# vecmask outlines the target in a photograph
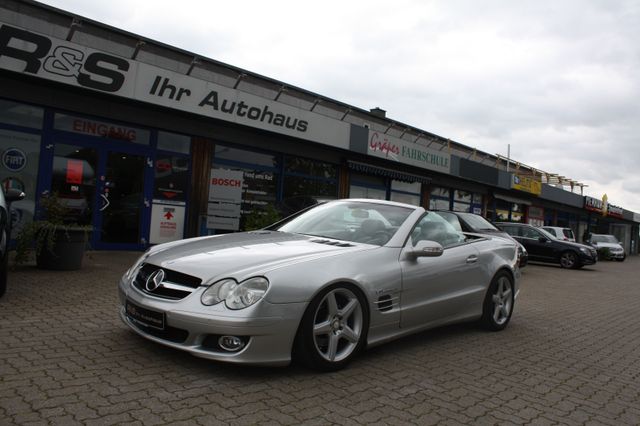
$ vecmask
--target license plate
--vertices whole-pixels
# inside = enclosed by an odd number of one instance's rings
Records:
[[[129,318],[144,326],[162,330],[165,328],[165,317],[164,313],[151,310],[141,307],[127,300],[125,304],[126,314]]]

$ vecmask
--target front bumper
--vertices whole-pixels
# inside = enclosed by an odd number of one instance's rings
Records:
[[[580,252],[579,256],[579,260],[582,266],[583,265],[592,265],[597,263],[597,254],[592,255],[588,255],[582,252]]]
[[[119,284],[120,307],[119,311],[122,321],[135,332],[148,339],[166,346],[186,351],[195,356],[213,360],[236,363],[278,366],[290,364],[291,352],[296,333],[303,314],[307,303],[271,304],[263,300],[248,308],[240,310],[231,310],[226,308],[223,303],[213,306],[203,306],[200,301],[200,295],[207,287],[201,287],[182,300],[168,300],[150,296],[132,286],[123,278]],[[164,315],[165,323],[162,329],[151,327],[136,320],[127,314],[125,306],[127,300],[139,307]],[[236,352],[225,351],[217,343],[218,336],[239,336],[246,340],[245,347]]]

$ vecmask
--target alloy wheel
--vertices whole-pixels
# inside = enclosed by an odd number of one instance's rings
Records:
[[[513,306],[512,287],[510,280],[506,276],[501,276],[498,281],[495,292],[492,297],[494,306],[493,315],[493,320],[497,325],[501,325],[508,321]]]
[[[318,354],[328,362],[339,362],[349,357],[357,347],[363,332],[363,310],[358,298],[351,290],[344,288],[336,288],[327,293],[320,302],[313,316],[313,341]]]

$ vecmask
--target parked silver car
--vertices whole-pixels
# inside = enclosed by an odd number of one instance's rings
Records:
[[[422,330],[450,323],[477,320],[487,329],[500,330],[506,327],[511,317],[518,288],[517,245],[504,238],[458,232],[442,217],[415,206],[385,201],[363,200],[338,200],[315,206],[302,213],[259,231],[194,238],[155,246],[146,253],[124,274],[119,284],[122,321],[145,338],[209,359],[248,364],[286,365],[294,358],[313,368],[327,371],[341,369],[362,349]]]
[[[626,252],[615,236],[607,234],[591,234],[588,241],[589,244],[596,248],[603,258],[608,259],[614,259],[617,261],[624,261],[626,258]]]

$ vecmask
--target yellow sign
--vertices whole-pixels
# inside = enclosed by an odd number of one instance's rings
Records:
[[[511,188],[514,189],[530,193],[537,195],[540,195],[542,190],[542,184],[541,182],[530,177],[513,174],[511,184]]]
[[[602,214],[603,216],[607,216],[608,212],[608,197],[606,193],[605,193],[602,198]]]

